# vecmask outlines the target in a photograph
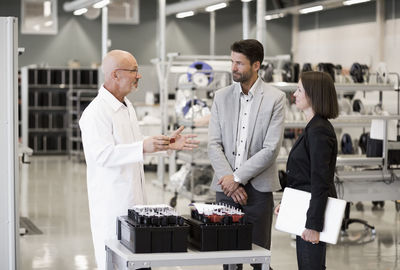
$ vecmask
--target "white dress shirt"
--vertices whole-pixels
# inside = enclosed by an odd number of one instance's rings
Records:
[[[237,135],[236,148],[235,165],[234,172],[242,165],[243,157],[245,153],[248,132],[249,126],[248,127],[249,121],[249,116],[252,106],[254,98],[254,94],[258,84],[261,79],[259,76],[250,89],[247,95],[243,93],[240,83],[239,82],[240,95],[239,122],[238,120]],[[241,183],[239,178],[233,173],[235,182]]]
[[[144,184],[143,157],[143,137],[139,129],[135,111],[129,100],[125,97],[126,106],[117,99],[107,90],[102,86],[99,90],[97,97],[90,103],[83,113],[79,123],[82,134],[82,139],[87,167],[87,184],[91,226],[96,258],[99,270],[105,269],[105,255],[104,240],[116,238],[116,217],[127,214],[127,210],[134,205],[146,203]]]

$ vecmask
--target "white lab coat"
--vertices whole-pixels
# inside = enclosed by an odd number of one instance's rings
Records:
[[[106,257],[104,240],[116,238],[116,217],[127,214],[127,210],[134,205],[146,203],[144,187],[143,154],[143,137],[140,132],[134,108],[127,98],[125,98],[126,106],[119,101],[107,90],[102,86],[99,90],[97,97],[90,103],[83,113],[79,123],[82,134],[82,139],[87,167],[87,184],[90,214],[91,229],[95,250],[95,255],[99,270],[104,270]]]

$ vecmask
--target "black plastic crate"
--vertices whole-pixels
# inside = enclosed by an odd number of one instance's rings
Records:
[[[67,104],[67,95],[66,91],[61,91],[61,90],[59,91],[53,91],[51,94],[52,106],[66,106]]]
[[[92,74],[92,80],[91,84],[96,85],[97,85],[98,81],[98,70],[93,70],[92,72],[93,76]]]
[[[35,92],[31,90],[30,90],[28,94],[28,105],[33,107],[34,106],[38,105],[36,104],[35,103]]]
[[[90,84],[91,80],[90,82],[90,71],[92,70],[80,70],[80,80],[79,84],[82,85],[86,85]]]
[[[46,150],[48,150],[53,151],[58,150],[58,136],[52,135],[48,135],[47,137],[46,146]]]
[[[28,127],[33,129],[36,128],[36,113],[30,112],[29,111],[28,118]]]
[[[206,223],[187,217],[186,222],[190,225],[189,238],[189,243],[197,249],[201,251],[209,251],[232,250],[252,250],[252,224],[248,223],[247,224],[235,223],[229,225],[210,223]]]
[[[63,113],[53,113],[52,116],[52,128],[56,128],[60,129],[65,128],[65,117]]]
[[[57,69],[55,70],[51,70],[50,73],[51,79],[50,83],[54,85],[57,85],[62,84],[62,72],[64,71]]]
[[[38,102],[37,106],[49,106],[49,92],[43,91],[38,91]]]
[[[65,73],[64,78],[64,82],[62,83],[66,84],[69,84],[70,82],[70,70],[66,70],[64,71]]]
[[[40,112],[42,113],[38,113],[38,124],[37,128],[48,129],[50,126],[49,118],[50,114],[46,112]]]
[[[28,83],[31,84],[37,84],[36,80],[35,71],[36,70],[30,69],[28,71]]]
[[[117,232],[118,240],[126,247],[134,253],[147,253],[170,252],[187,252],[187,238],[189,230],[188,224],[169,226],[156,226],[139,224],[131,219],[127,216],[122,216],[117,219]]]
[[[62,134],[59,138],[59,139],[61,143],[61,149],[58,150],[65,151],[67,150],[67,136],[64,134]]]
[[[47,85],[48,83],[48,70],[46,69],[38,69],[37,72],[37,84],[42,85]]]
[[[78,79],[78,74],[79,74],[78,70],[72,70],[72,84],[74,85],[78,85],[79,77]]]

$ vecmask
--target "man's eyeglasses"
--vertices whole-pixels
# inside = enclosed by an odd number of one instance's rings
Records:
[[[131,73],[136,73],[137,74],[139,70],[138,69],[138,68],[134,69],[114,69],[116,70],[120,70],[127,71]]]

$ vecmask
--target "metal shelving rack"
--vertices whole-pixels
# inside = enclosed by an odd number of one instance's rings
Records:
[[[374,226],[370,225],[364,220],[350,218],[350,202],[367,201],[380,201],[391,200],[395,201],[396,209],[400,209],[399,205],[400,191],[400,170],[398,165],[392,166],[389,165],[389,150],[400,150],[400,142],[388,142],[388,133],[389,121],[393,120],[397,120],[397,135],[399,135],[400,111],[399,74],[392,74],[397,78],[397,83],[393,84],[378,84],[374,83],[366,84],[334,84],[339,98],[347,94],[353,94],[357,91],[368,92],[375,91],[379,91],[379,106],[383,105],[382,94],[383,91],[397,91],[397,115],[386,116],[372,115],[357,115],[341,116],[331,121],[332,125],[337,129],[354,128],[360,128],[364,129],[370,127],[373,120],[383,120],[382,157],[368,157],[365,155],[338,155],[336,165],[335,180],[335,184],[338,196],[348,202],[342,228],[342,233],[346,236],[346,231],[351,223],[357,222],[363,224],[366,231],[370,230],[373,238],[376,232]],[[286,93],[294,92],[297,87],[297,83],[287,83],[281,82],[272,84]],[[285,128],[304,128],[306,125],[306,121],[285,121]],[[287,160],[287,156],[280,156],[276,159],[278,164],[286,164]]]
[[[384,120],[386,126],[388,120],[400,120],[400,114],[392,116],[366,115],[344,115],[340,116],[336,119],[331,120],[332,125],[336,128],[367,128],[371,126],[371,121],[375,119],[380,120]],[[339,97],[345,94],[357,91],[369,92],[374,91],[399,91],[399,86],[394,84],[355,84],[357,83],[349,84],[342,84],[334,83]],[[297,83],[276,82],[270,84],[287,93],[293,93],[297,88]],[[285,128],[304,128],[308,122],[305,121],[285,121]],[[352,162],[356,164],[370,163],[368,160],[376,158],[368,158],[364,156],[353,157]],[[285,163],[288,157],[279,157],[277,162]],[[386,143],[384,140],[384,151],[387,157],[387,150],[388,143],[386,138]],[[340,159],[338,156],[338,165],[342,161],[346,160],[345,156]],[[382,165],[382,159],[377,163]],[[378,101],[382,104],[382,99]]]
[[[214,194],[209,194],[199,195],[195,194],[195,188],[197,184],[194,175],[194,167],[206,167],[211,166],[210,162],[208,158],[200,158],[196,157],[194,151],[190,152],[179,151],[176,156],[177,159],[190,164],[191,168],[190,180],[189,189],[186,191],[181,191],[181,194],[186,197],[193,201],[214,201]],[[192,83],[190,84],[181,85],[177,84],[179,89],[191,89],[191,94],[192,106],[194,105],[193,103],[195,96],[202,99],[207,101],[208,106],[211,107],[212,102],[212,98],[207,97],[206,92],[212,92],[216,91],[220,87],[217,87],[212,83],[206,87],[199,87]],[[190,130],[190,133],[197,134],[200,138],[203,135],[208,133],[208,127],[200,126],[201,127],[196,126],[196,123],[194,118],[194,114],[192,114],[192,118],[188,119],[177,118],[176,123],[178,126],[183,125]],[[226,74],[227,81],[227,85],[231,82],[230,72],[219,70],[213,70],[214,80],[217,80],[218,75]],[[206,72],[201,70],[200,70],[196,72]],[[204,58],[200,60],[206,61]],[[204,148],[202,151],[206,151]]]
[[[364,84],[354,83],[335,83],[335,87],[338,93],[350,93],[356,91],[392,91],[396,90],[394,85],[392,84],[370,84],[362,83]],[[276,82],[274,83],[269,83],[272,85],[285,92],[294,92],[297,88],[297,83]]]
[[[84,161],[84,156],[81,136],[81,132],[79,126],[79,120],[84,110],[89,103],[96,97],[97,93],[97,87],[93,87],[92,89],[80,89],[78,90],[74,89],[68,94],[69,112],[68,117],[69,115],[68,141],[69,157],[76,157],[80,161]]]
[[[377,115],[350,115],[342,116],[330,121],[336,129],[351,128],[370,128],[372,120],[383,120],[383,136],[382,157],[366,157],[366,155],[338,155],[337,161],[336,182],[338,192],[338,196],[348,201],[363,201],[398,200],[400,197],[400,170],[398,166],[389,167],[388,154],[389,150],[400,150],[400,142],[392,142],[388,141],[388,122],[392,120],[400,121],[399,107],[396,115],[385,116]],[[380,92],[387,91],[394,91],[399,92],[399,86],[395,84],[334,84],[338,93],[338,97],[357,91],[367,92],[376,91]],[[297,84],[280,82],[271,84],[287,93],[293,92],[297,89]],[[285,121],[285,128],[304,128],[306,125],[306,121]],[[278,164],[286,164],[287,156],[281,156],[277,158]],[[382,104],[382,94],[378,103]],[[398,78],[398,74],[394,74]]]
[[[79,120],[83,111],[86,107],[96,96],[98,91],[98,87],[99,73],[98,69],[89,68],[87,69],[74,69],[71,74],[71,85],[67,97],[68,115],[68,126],[67,133],[68,139],[67,143],[69,158],[75,158],[79,161],[84,161],[84,156],[80,129],[79,126]]]
[[[97,89],[97,69],[85,68],[76,69],[61,67],[23,67],[21,70],[21,99],[22,123],[21,127],[23,144],[32,148],[35,154],[67,154],[71,149],[69,142],[70,135],[73,134],[69,130],[69,123],[73,120],[70,118],[72,106],[68,97],[70,93],[79,89],[84,88]]]
[[[383,143],[383,157],[379,158],[368,158],[364,155],[339,155],[337,162],[338,167],[352,166],[356,168],[372,166],[377,166],[381,168],[378,174],[371,174],[371,177],[378,181],[385,181],[394,174],[399,172],[388,171],[388,161],[386,157],[388,156],[388,149],[397,149],[399,145],[387,141],[387,134],[385,134],[386,138]],[[353,128],[360,128],[364,129],[370,127],[372,119],[378,119],[383,120],[386,126],[389,120],[400,119],[400,114],[398,111],[398,115],[386,117],[385,116],[357,115],[342,116],[332,121],[333,126],[338,129]],[[385,91],[395,91],[399,92],[398,86],[391,84],[380,84],[374,83],[364,84],[346,83],[348,84],[336,83],[335,85],[339,98],[347,94],[352,94],[357,91],[367,92],[376,91],[380,92]],[[168,55],[169,62],[166,66],[167,73],[163,78],[159,71],[161,95],[166,95],[168,87],[168,77],[172,66],[177,63],[184,63],[189,66],[190,62],[200,59],[193,57],[189,57],[179,56],[175,54]],[[193,164],[208,164],[207,160],[194,159],[190,154],[177,152],[177,159]],[[270,84],[287,93],[294,92],[297,87],[297,83],[291,83],[279,82]],[[306,125],[306,121],[285,121],[285,128],[304,128]],[[181,119],[176,121],[177,124],[186,126],[193,131],[195,129],[193,120],[189,119]],[[356,177],[346,173],[346,171],[341,171],[340,177],[344,180]],[[229,61],[230,57],[217,56],[219,57],[209,59],[214,59]],[[287,157],[278,157],[278,163],[286,163]],[[380,95],[380,104],[382,104],[382,95]],[[206,57],[202,59],[208,59]]]
[[[212,97],[206,93],[213,92],[224,86],[219,84],[220,80],[226,79],[225,85],[231,84],[230,61],[230,56],[189,55],[183,56],[173,53],[168,55],[168,61],[165,67],[166,72],[163,78],[161,71],[162,62],[153,61],[156,65],[160,83],[160,92],[161,100],[160,104],[162,113],[165,117],[166,106],[166,102],[169,88],[174,89],[191,90],[191,97],[192,103],[195,96],[200,99],[207,101],[207,104],[210,108],[212,101]],[[193,172],[195,167],[203,167],[211,165],[208,159],[204,158],[200,159],[196,157],[194,152],[187,152],[181,151],[173,155],[169,159],[170,163],[169,170],[171,176],[175,171],[170,168],[175,168],[177,159],[185,163],[189,163],[192,169],[191,171],[190,182],[188,190],[183,190],[179,193],[193,201],[202,201],[213,200],[212,197],[215,194],[198,195],[194,194],[194,188],[196,185]],[[201,87],[191,82],[187,83],[179,82],[178,77],[186,74],[189,65],[196,61],[201,61],[209,63],[213,66],[212,75],[215,79],[205,87]],[[187,131],[191,133],[197,134],[201,137],[207,134],[207,127],[197,127],[193,118],[185,119],[176,117],[173,123],[168,123],[168,118],[164,117],[162,119],[164,127],[170,124],[177,126],[184,125]],[[159,176],[159,182],[164,183],[162,172]],[[176,75],[177,80],[173,81],[171,74]],[[210,72],[207,70],[198,70],[195,72]],[[171,80],[174,87],[171,88]]]

